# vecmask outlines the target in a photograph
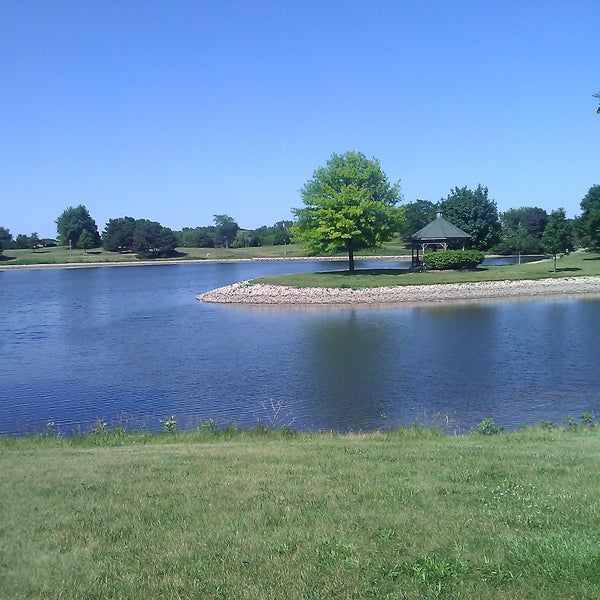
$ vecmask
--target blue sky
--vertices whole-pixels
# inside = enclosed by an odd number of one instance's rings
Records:
[[[579,215],[581,199],[592,185],[600,183],[600,117],[593,94],[600,90],[598,63],[599,1],[386,1],[253,1],[103,1],[4,0],[0,5],[0,225],[18,233],[55,237],[55,220],[67,206],[86,205],[101,230],[108,219],[125,216],[155,220],[174,229],[212,224],[213,214],[229,214],[245,229],[291,218],[291,208],[301,206],[298,190],[332,154],[353,150],[378,159],[392,182],[400,180],[405,201],[442,199],[455,186],[487,186],[500,211],[524,205],[566,209],[568,217]]]

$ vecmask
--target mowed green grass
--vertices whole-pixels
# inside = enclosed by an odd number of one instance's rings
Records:
[[[206,598],[249,599],[357,598],[597,599],[600,593],[600,433],[597,427],[579,427],[552,430],[534,429],[490,436],[475,434],[456,437],[421,428],[363,435],[310,434],[220,438],[194,434],[116,437],[0,439],[0,588],[2,599],[83,598],[89,599]]]
[[[0,269],[6,265],[49,265],[72,264],[135,262],[141,262],[134,253],[119,253],[106,251],[101,248],[91,249],[86,253],[80,249],[70,250],[64,247],[51,247],[39,249],[35,251],[22,249],[18,250],[4,250],[0,258]],[[305,246],[297,244],[284,246],[273,246],[253,248],[177,248],[178,256],[168,259],[157,259],[153,261],[157,263],[175,260],[179,261],[194,260],[238,260],[258,258],[289,258],[303,256]]]
[[[259,283],[300,287],[321,287],[358,289],[371,287],[475,282],[484,281],[492,281],[582,276],[600,276],[600,255],[581,251],[572,253],[557,259],[557,272],[553,273],[553,261],[549,259],[528,263],[500,266],[479,267],[475,270],[462,272],[452,271],[429,271],[415,274],[407,269],[361,269],[357,260],[355,274],[350,274],[342,263],[339,270],[332,272],[324,272],[261,277],[253,280],[253,283]]]
[[[73,249],[59,246],[39,249],[34,252],[28,249],[20,249],[16,250],[6,249],[0,256],[0,269],[4,265],[47,265],[99,263],[140,262],[134,253],[121,253],[107,252],[101,248],[91,249],[86,252],[80,249]],[[305,244],[296,243],[291,245],[268,246],[241,248],[177,248],[178,256],[167,260],[237,260],[294,258],[306,256]],[[405,244],[399,240],[395,240],[376,250],[368,250],[361,254],[368,256],[386,256],[410,254],[410,249],[407,250]],[[165,259],[158,259],[154,262],[159,263]]]

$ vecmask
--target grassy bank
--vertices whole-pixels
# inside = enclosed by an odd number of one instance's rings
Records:
[[[62,246],[38,249],[34,252],[28,249],[4,250],[0,257],[0,267],[7,265],[23,265],[27,266],[38,265],[81,264],[100,262],[105,263],[134,262],[142,262],[132,253],[123,254],[105,251],[101,248],[91,249],[86,252],[80,249],[72,249]],[[296,258],[306,256],[305,244],[295,243],[290,245],[268,246],[241,248],[185,248],[181,247],[177,249],[178,255],[171,260],[246,260],[259,258],[266,259]],[[394,256],[410,254],[410,248],[406,248],[405,244],[398,239],[385,244],[382,248],[357,253],[357,256]],[[165,262],[158,258],[157,263]]]
[[[106,263],[143,262],[133,253],[121,253],[108,252],[100,248],[90,250],[86,253],[79,249],[70,250],[64,247],[39,248],[35,253],[30,250],[5,250],[0,257],[0,267],[13,265],[19,266],[75,264]],[[229,249],[225,248],[177,248],[178,255],[173,258],[167,259],[185,262],[187,260],[234,260],[258,258],[281,258],[302,256],[305,247],[298,245],[254,248]],[[162,263],[164,259],[158,259],[151,262]]]
[[[509,434],[451,437],[429,429],[406,429],[389,433],[341,436],[332,434],[287,435],[283,432],[215,437],[210,434],[12,438],[0,439],[1,494],[0,583],[3,598],[248,598],[505,598],[600,598],[600,429],[579,426],[562,429],[530,429]]]
[[[354,274],[345,271],[313,273],[261,277],[252,282],[259,283],[300,287],[322,287],[359,289],[373,287],[405,285],[417,285],[529,279],[533,280],[551,277],[600,276],[600,255],[586,252],[574,252],[569,255],[561,257],[557,264],[557,273],[553,272],[553,260],[544,260],[536,262],[501,266],[480,267],[472,271],[457,272],[453,271],[429,271],[421,273],[413,273],[406,269],[360,269],[360,262]]]
[[[14,250],[5,250],[0,257],[0,269],[7,265],[48,265],[102,263],[142,262],[132,253],[119,253],[107,252],[101,248],[91,249],[87,253],[79,249],[70,250],[66,247],[52,247],[39,249],[34,252],[26,249]],[[244,248],[177,248],[177,256],[168,260],[184,261],[189,260],[236,260],[296,258],[306,256],[305,247],[302,243],[283,246],[271,246]],[[408,252],[401,242],[392,242],[375,251],[365,251],[363,256],[387,256],[404,255]],[[157,258],[156,263],[165,262]]]

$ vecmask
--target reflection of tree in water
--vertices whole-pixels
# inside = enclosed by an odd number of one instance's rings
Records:
[[[339,422],[352,429],[376,429],[414,422],[422,414],[463,415],[465,410],[477,410],[480,404],[488,408],[498,381],[496,336],[497,312],[489,305],[456,306],[409,309],[394,309],[383,311],[356,310],[325,315],[320,319],[312,322],[306,331],[307,351],[305,355],[310,363],[304,368],[311,380],[313,412],[332,422]]]
[[[385,413],[389,403],[391,390],[398,387],[398,376],[396,366],[404,344],[402,332],[406,318],[397,319],[390,327],[382,318],[379,312],[352,310],[333,314],[325,313],[322,318],[312,322],[306,330],[306,371],[311,380],[312,393],[309,401],[316,405],[313,410],[318,414],[327,415],[324,420],[343,423],[345,428],[360,429],[373,429],[386,426]]]

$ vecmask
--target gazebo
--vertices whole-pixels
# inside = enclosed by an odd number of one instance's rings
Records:
[[[447,251],[449,243],[453,246],[462,244],[463,251],[471,237],[470,235],[443,218],[442,212],[436,212],[436,219],[431,222],[411,236],[411,254],[412,258],[411,269],[418,269],[422,267],[422,259],[418,251],[422,250],[423,257],[427,247],[440,247]]]

